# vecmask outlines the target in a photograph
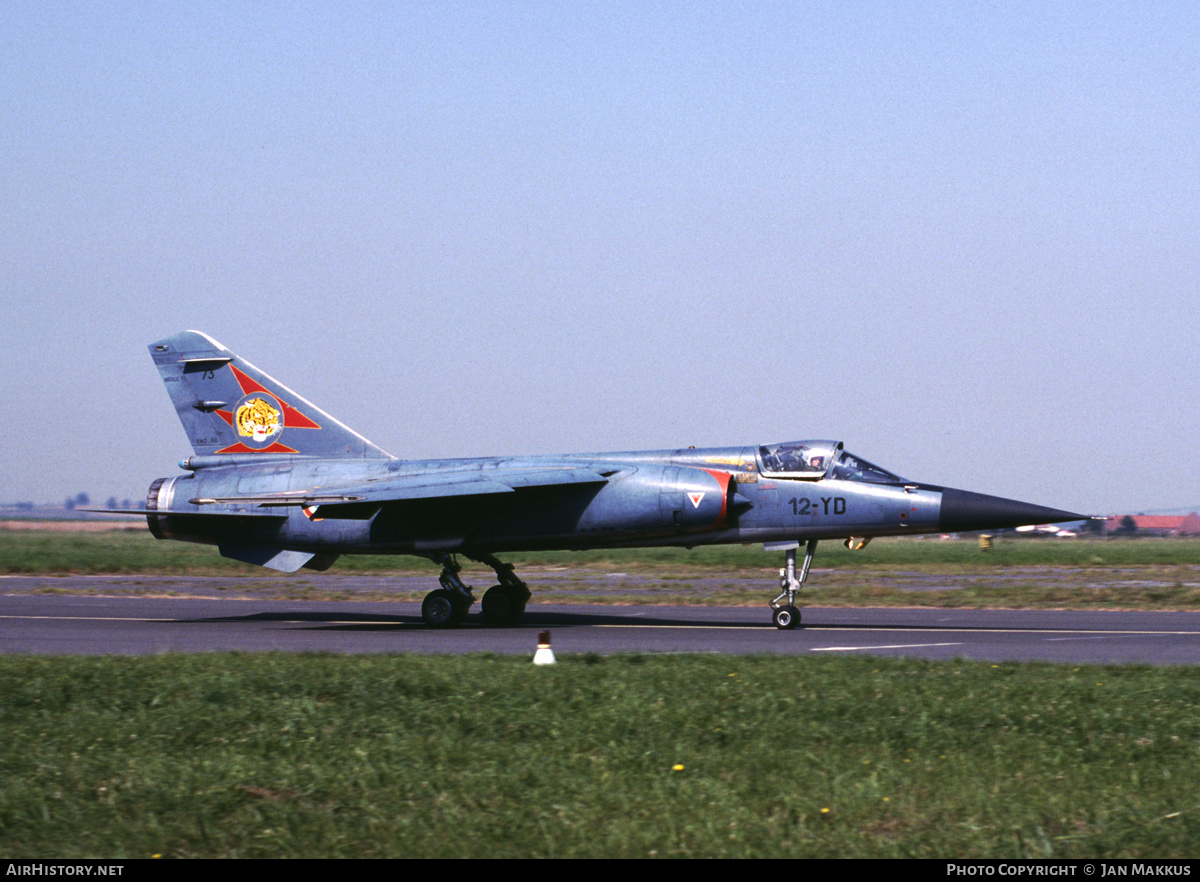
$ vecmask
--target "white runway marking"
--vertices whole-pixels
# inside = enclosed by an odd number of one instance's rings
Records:
[[[831,651],[835,652],[866,651],[885,649],[924,649],[936,647],[959,646],[964,644],[957,642],[933,643],[860,646],[832,647],[814,647],[810,651],[814,652]]]

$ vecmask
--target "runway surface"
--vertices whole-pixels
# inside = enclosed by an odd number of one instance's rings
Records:
[[[531,605],[519,627],[486,627],[476,609],[463,628],[432,631],[422,623],[417,602],[302,601],[197,597],[125,597],[6,592],[0,596],[0,652],[44,654],[136,654],[238,650],[259,651],[365,653],[468,653],[533,654],[539,630],[551,630],[555,653],[709,653],[811,655],[871,654],[944,659],[1043,661],[1063,663],[1133,663],[1190,665],[1200,663],[1200,613],[947,610],[941,609],[805,608],[802,626],[790,632],[772,627],[767,608],[563,605]]]

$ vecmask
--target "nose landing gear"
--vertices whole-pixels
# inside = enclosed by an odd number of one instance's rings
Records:
[[[817,539],[811,539],[807,542],[805,555],[798,579],[796,573],[796,551],[800,542],[779,544],[773,543],[767,545],[768,550],[782,547],[786,552],[786,566],[780,570],[780,585],[783,590],[769,605],[773,611],[773,621],[776,627],[782,630],[794,629],[801,621],[801,614],[794,604],[796,593],[802,589],[807,578],[817,544]]]

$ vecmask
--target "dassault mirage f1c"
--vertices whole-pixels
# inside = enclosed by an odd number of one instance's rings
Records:
[[[818,540],[839,539],[855,550],[875,537],[1005,528],[1082,519],[1087,516],[987,495],[906,480],[845,450],[839,441],[814,440],[720,448],[414,461],[395,458],[201,332],[186,331],[151,344],[149,349],[195,453],[179,463],[185,474],[158,479],[149,487],[145,513],[154,536],[216,545],[222,556],[287,572],[328,569],[341,554],[406,554],[424,557],[441,566],[440,585],[423,600],[422,617],[432,627],[461,625],[476,599],[460,576],[459,556],[494,568],[497,583],[481,596],[483,620],[501,625],[519,620],[531,595],[527,585],[495,554],[532,550],[653,547],[759,542],[785,554],[778,596],[769,602],[777,628],[792,629],[800,620],[795,596],[803,588]],[[797,568],[797,550],[803,545],[806,553]]]

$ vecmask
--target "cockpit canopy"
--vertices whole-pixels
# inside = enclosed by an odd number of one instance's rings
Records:
[[[904,483],[904,479],[845,451],[842,442],[812,440],[808,441],[794,441],[758,447],[759,468],[762,475],[813,480],[825,479],[859,481],[871,483],[894,484]]]

